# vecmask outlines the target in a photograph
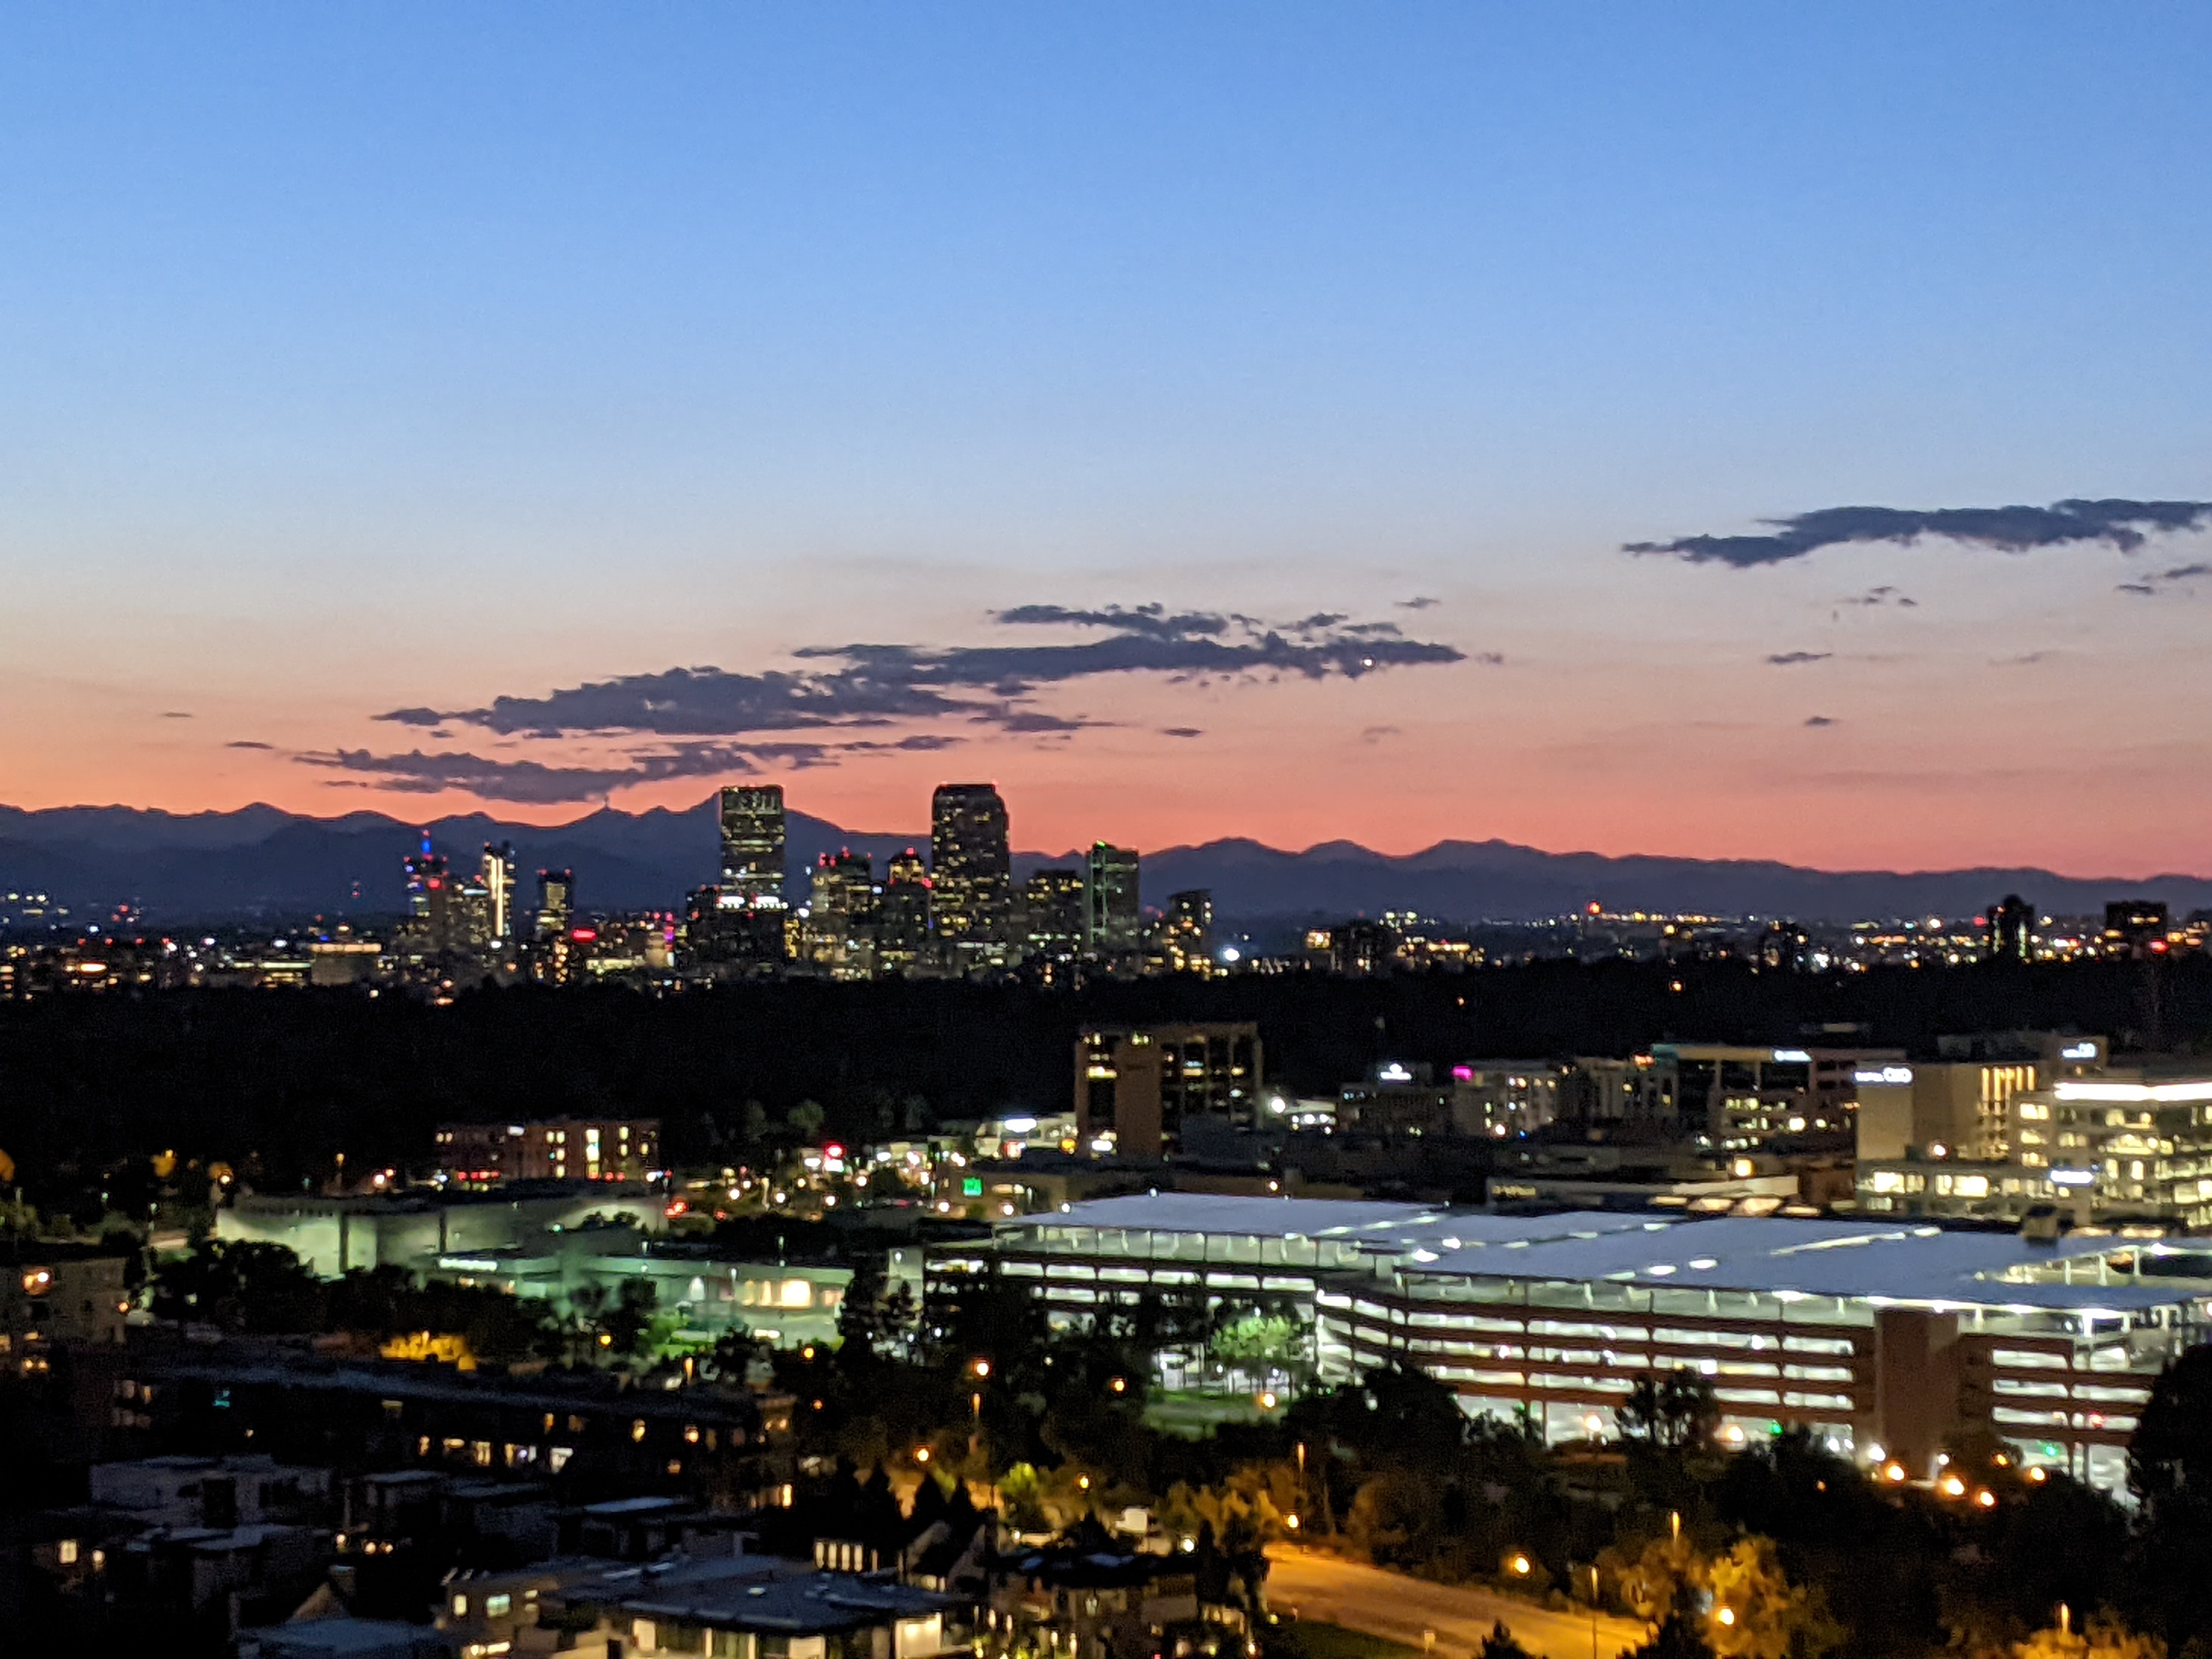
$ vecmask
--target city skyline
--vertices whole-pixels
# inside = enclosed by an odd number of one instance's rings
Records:
[[[1881,9],[1843,21],[1733,10],[1704,26],[1409,7],[1387,31],[1321,9],[952,20],[335,18],[269,12],[251,33],[178,16],[15,18],[0,112],[11,395],[0,402],[11,604],[0,623],[0,794],[26,808],[83,803],[574,821],[598,805],[687,807],[726,780],[784,784],[832,822],[920,833],[921,803],[945,776],[995,778],[1024,848],[1352,842],[1400,854],[1447,839],[1867,870],[2026,864],[2098,878],[2212,871],[2212,674],[2201,649],[2212,569],[2200,292],[2212,240],[2171,198],[2203,170],[2202,16]]]

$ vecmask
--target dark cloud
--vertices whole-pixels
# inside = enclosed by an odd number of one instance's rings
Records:
[[[1858,607],[1877,607],[1889,605],[1908,608],[1917,607],[1917,601],[1900,592],[1893,586],[1886,585],[1873,587],[1860,594],[1848,597],[1838,601],[1839,605]]]
[[[420,728],[465,724],[507,736],[548,738],[587,732],[650,734],[665,738],[732,738],[753,733],[851,728],[948,717],[1027,732],[1068,729],[1024,705],[1042,687],[1097,676],[1144,673],[1185,682],[1256,678],[1356,678],[1389,668],[1464,661],[1466,653],[1449,645],[1407,639],[1391,623],[1347,624],[1341,614],[1323,612],[1282,624],[1233,614],[1169,611],[1158,605],[1084,610],[1033,605],[996,613],[1001,625],[1103,629],[1103,637],[1066,642],[940,647],[875,642],[806,648],[794,653],[805,668],[737,673],[714,667],[676,668],[587,684],[537,696],[501,696],[483,708],[460,711],[406,707],[376,718]]]
[[[995,620],[1009,625],[1064,625],[1104,628],[1170,639],[1224,634],[1237,619],[1229,616],[1201,612],[1169,613],[1162,605],[1152,604],[1133,607],[1112,606],[1087,610],[1047,605],[1024,605],[994,613]]]
[[[805,769],[869,753],[937,751],[957,745],[961,738],[940,734],[918,734],[894,740],[859,740],[831,744],[799,741],[745,744],[697,743],[627,755],[619,766],[569,766],[452,751],[380,754],[357,750],[303,753],[292,757],[300,763],[354,775],[342,781],[395,793],[430,794],[458,790],[490,799],[534,805],[557,805],[601,799],[617,789],[672,778],[742,775],[757,771],[764,763]]]
[[[2017,553],[2039,547],[2100,542],[2129,552],[2141,547],[2148,534],[2197,529],[2212,520],[2212,502],[2073,499],[2047,506],[1912,510],[1871,507],[1836,507],[1771,521],[1774,534],[1693,537],[1626,544],[1623,551],[1746,568],[1791,561],[1829,546],[1871,542],[1913,543],[1926,535]]]
[[[2212,574],[2212,563],[2198,562],[2178,566],[2146,576],[2142,580],[2117,585],[2116,591],[2143,597],[2154,597],[2166,591],[2174,585]]]
[[[1782,666],[1804,665],[1829,659],[1832,653],[1796,650],[1788,652],[1769,654],[1765,659],[1767,665]]]
[[[1805,726],[1814,728],[1823,728],[1833,726],[1838,723],[1835,719],[1822,715],[1814,715],[1807,718],[1803,723]]]
[[[1161,734],[1173,738],[1188,739],[1199,738],[1204,735],[1202,729],[1185,726],[1163,728]]]
[[[191,719],[195,717],[190,711],[165,711],[161,717],[165,720],[180,720]]]
[[[1480,665],[1491,666],[1499,666],[1504,664],[1505,659],[1503,653],[1493,651],[1475,653],[1471,660]]]
[[[233,740],[226,744],[226,749],[239,750],[270,750],[274,747],[270,744],[252,740]]]
[[[1392,725],[1376,725],[1364,728],[1360,734],[1361,743],[1370,744],[1377,744],[1388,738],[1395,737],[1401,734],[1401,728]]]
[[[1409,599],[1395,602],[1398,608],[1419,611],[1433,608],[1443,603],[1440,599],[1432,596],[1418,596]]]

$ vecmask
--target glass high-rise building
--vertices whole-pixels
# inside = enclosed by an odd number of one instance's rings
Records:
[[[1003,959],[1012,905],[1011,859],[1006,808],[994,784],[950,784],[938,787],[933,799],[931,916],[938,945],[951,964],[963,969]]]
[[[567,934],[573,913],[574,880],[573,869],[541,869],[538,875],[538,904],[536,932],[538,939],[550,939]]]
[[[785,802],[781,785],[725,787],[720,792],[720,823],[721,856],[720,889],[725,902],[733,900],[749,908],[766,898],[782,903],[787,842]]]
[[[511,843],[484,844],[480,867],[480,881],[484,890],[487,912],[485,920],[490,940],[512,944],[522,935],[520,915],[521,893],[518,858]]]
[[[902,971],[913,968],[928,951],[931,883],[926,864],[915,848],[908,848],[890,860],[878,902],[877,943],[878,966],[887,970]]]
[[[1072,962],[1084,951],[1086,927],[1086,883],[1084,871],[1073,868],[1046,868],[1034,872],[1024,884],[1022,909],[1026,952],[1032,958],[1059,964]]]
[[[1085,948],[1094,957],[1110,958],[1136,951],[1140,939],[1139,856],[1135,850],[1096,842],[1089,855]]]

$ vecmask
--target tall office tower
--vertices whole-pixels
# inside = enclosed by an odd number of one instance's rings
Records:
[[[787,841],[785,805],[781,786],[726,786],[719,793],[721,855],[721,890],[725,900],[733,897],[748,903],[770,897],[782,903]]]
[[[1155,935],[1155,946],[1169,971],[1205,973],[1212,971],[1212,902],[1210,890],[1190,890],[1172,894]]]
[[[1026,952],[1030,957],[1052,964],[1073,962],[1083,952],[1087,911],[1085,872],[1075,868],[1046,868],[1033,872],[1024,884],[1021,900]]]
[[[510,944],[521,936],[519,861],[511,843],[484,844],[479,874],[488,898],[489,933],[492,939]]]
[[[403,927],[404,954],[416,961],[441,957],[467,946],[470,907],[459,883],[451,875],[446,857],[431,851],[431,844],[426,834],[416,853],[407,855],[404,862],[410,916]]]
[[[570,926],[574,908],[574,873],[572,869],[540,869],[538,878],[537,938],[545,939],[565,935]]]
[[[842,977],[866,977],[873,973],[878,903],[869,857],[845,848],[836,854],[822,854],[814,870],[805,937],[806,958]]]
[[[2010,894],[1989,912],[1989,957],[2025,963],[2032,959],[2036,914],[2034,908],[2017,894]]]
[[[417,921],[428,921],[432,907],[432,895],[441,890],[448,877],[447,861],[443,855],[434,853],[428,832],[423,833],[417,852],[409,854],[403,860],[410,917]]]
[[[878,964],[882,969],[902,971],[914,966],[928,950],[931,882],[925,863],[916,849],[908,848],[890,860],[878,898],[876,931]]]
[[[950,964],[963,969],[1002,961],[1007,939],[1012,883],[1006,809],[994,786],[987,783],[939,786],[933,798],[931,929]]]
[[[1091,848],[1088,862],[1088,885],[1085,945],[1089,955],[1108,959],[1127,955],[1137,950],[1140,937],[1139,855],[1136,851],[1099,842]]]
[[[481,959],[491,951],[495,939],[493,932],[495,908],[493,890],[487,869],[481,868],[477,873],[457,878],[453,884],[456,896],[453,948]]]

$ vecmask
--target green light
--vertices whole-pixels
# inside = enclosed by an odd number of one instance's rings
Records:
[[[964,1177],[962,1183],[963,1196],[975,1197],[982,1195],[983,1185],[980,1177]]]

